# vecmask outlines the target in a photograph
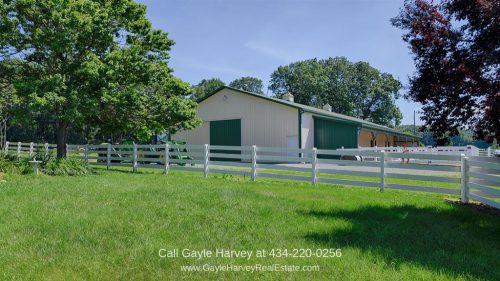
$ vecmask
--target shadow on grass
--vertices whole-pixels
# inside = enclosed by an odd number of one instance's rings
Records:
[[[132,167],[126,167],[122,166],[116,167],[111,167],[108,169],[104,166],[91,166],[91,167],[98,175],[99,173],[100,172],[112,172],[128,174],[153,174],[157,173],[159,174],[161,173],[160,169],[141,168],[140,168],[134,172]]]
[[[411,264],[424,267],[434,272],[466,276],[466,279],[475,278],[489,280],[500,280],[499,262],[500,252],[500,219],[473,211],[460,206],[452,206],[448,209],[419,208],[409,205],[393,207],[370,206],[352,210],[314,211],[302,212],[303,215],[329,220],[341,219],[351,223],[351,227],[318,233],[312,232],[305,236],[307,240],[324,245],[331,248],[345,248],[350,247],[357,248],[364,252],[369,252],[383,258],[387,266],[397,269],[403,264]]]

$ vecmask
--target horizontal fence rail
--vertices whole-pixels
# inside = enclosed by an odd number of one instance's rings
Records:
[[[11,142],[7,141],[3,149],[3,152],[8,155],[16,155],[17,159],[21,159],[22,157],[26,157],[32,160],[38,157],[39,159],[48,157],[51,154],[55,154],[57,145],[45,143],[43,144],[35,143]]]
[[[464,170],[462,174],[463,185],[462,196],[462,202],[468,202],[469,198],[473,199],[487,205],[500,209],[500,201],[496,200],[500,197],[500,163],[489,161],[482,161],[475,159],[463,158]]]
[[[205,177],[212,173],[249,176],[253,181],[259,177],[305,181],[313,184],[322,183],[369,187],[381,190],[395,189],[457,195],[461,196],[462,202],[467,203],[471,199],[496,208],[500,208],[500,159],[493,157],[470,156],[451,154],[447,151],[427,153],[415,149],[411,152],[402,152],[388,147],[388,151],[368,149],[340,149],[336,150],[265,147],[249,146],[185,145],[174,144],[144,145],[137,144],[121,145],[101,144],[95,145],[66,145],[67,156],[84,160],[90,165],[101,165],[110,168],[114,166],[121,167],[128,167],[135,172],[140,168],[162,169],[166,175],[170,169],[202,172]],[[19,158],[27,156],[32,157],[41,151],[47,155],[54,152],[56,147],[50,144],[18,143],[6,142],[5,153],[14,154]]]

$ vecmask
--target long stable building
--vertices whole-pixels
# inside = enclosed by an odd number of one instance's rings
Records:
[[[183,140],[190,144],[203,144],[237,146],[249,146],[253,145],[271,147],[305,148],[332,149],[344,148],[400,146],[404,145],[413,146],[418,145],[419,140],[416,136],[402,133],[390,128],[356,118],[332,112],[328,105],[321,109],[293,102],[293,96],[286,94],[282,100],[225,86],[199,101],[198,114],[203,121],[203,125],[195,129],[178,132],[172,136],[172,140]]]

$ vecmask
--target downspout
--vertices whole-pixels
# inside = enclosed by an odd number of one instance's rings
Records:
[[[298,148],[301,149],[302,147],[302,130],[301,132],[302,126],[302,114],[304,113],[303,109],[298,109]],[[299,153],[299,157],[302,158],[303,156],[303,154],[301,153]]]
[[[357,129],[357,148],[361,147],[360,146],[360,136],[362,128],[360,125]]]

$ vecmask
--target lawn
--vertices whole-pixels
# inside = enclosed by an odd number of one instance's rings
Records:
[[[167,177],[144,169],[140,173],[99,169],[95,175],[77,177],[22,176],[4,175],[0,185],[0,280],[7,280],[213,280],[495,280],[500,280],[500,218],[447,202],[444,195],[392,190],[381,192],[372,188],[350,187],[319,184],[313,187],[309,183],[261,179],[253,183],[245,177],[214,175],[205,180],[200,173],[173,171]],[[197,250],[229,249],[233,250],[286,249],[341,249],[342,257],[281,257],[275,256],[244,258],[159,258],[159,249],[186,249]],[[320,271],[304,272],[183,272],[181,265],[273,265],[319,266]]]

